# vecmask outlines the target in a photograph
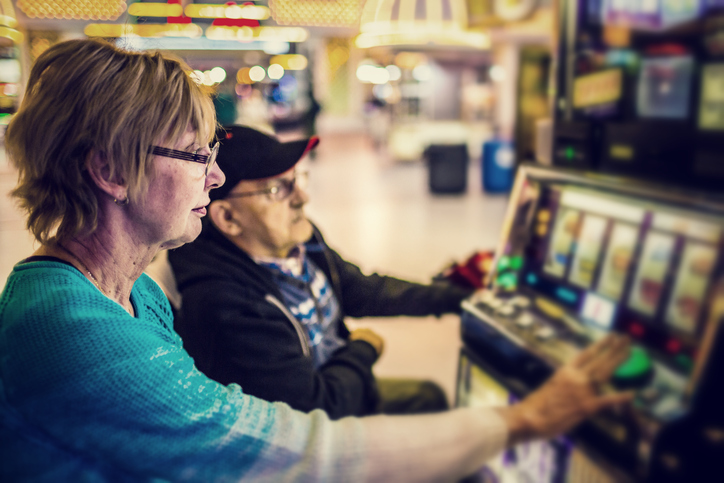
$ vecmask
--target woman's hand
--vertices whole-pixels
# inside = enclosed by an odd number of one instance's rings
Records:
[[[584,419],[602,410],[630,401],[633,396],[631,392],[602,394],[602,387],[610,378],[613,372],[628,356],[629,342],[626,337],[612,334],[585,349],[570,362],[558,369],[546,383],[518,404],[500,410],[509,427],[509,444],[513,445],[529,439],[554,437],[571,429]]]

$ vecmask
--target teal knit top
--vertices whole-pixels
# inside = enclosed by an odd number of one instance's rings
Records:
[[[161,290],[148,276],[142,275],[134,285],[130,297],[135,310],[135,318],[103,294],[75,268],[56,261],[32,261],[16,265],[0,298],[0,481],[206,481],[358,481],[416,476],[420,479],[456,477],[474,469],[503,446],[506,435],[502,422],[488,411],[389,419],[384,416],[364,419],[347,418],[332,424],[321,410],[304,415],[281,403],[269,403],[244,394],[239,386],[217,384],[197,371],[173,329],[170,305]],[[438,431],[441,440],[432,442],[429,430]],[[457,455],[448,454],[451,446],[460,448]]]

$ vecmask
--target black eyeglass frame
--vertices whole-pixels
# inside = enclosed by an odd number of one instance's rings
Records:
[[[282,201],[288,198],[294,191],[297,184],[297,179],[300,177],[309,176],[306,171],[298,172],[292,179],[285,179],[283,178],[279,180],[279,184],[260,190],[248,192],[230,193],[224,199],[252,196],[263,194],[276,195],[284,186],[284,189],[288,190],[288,194],[281,198],[275,200],[278,201]]]
[[[214,165],[217,156],[220,144],[218,141],[213,147],[209,155],[205,155],[183,151],[157,146],[150,146],[148,152],[152,154],[177,159],[205,164],[205,177]]]

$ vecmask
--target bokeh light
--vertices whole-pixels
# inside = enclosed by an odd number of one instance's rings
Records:
[[[275,80],[281,79],[284,75],[284,69],[281,65],[277,64],[273,64],[269,66],[267,70],[267,74],[270,79]]]
[[[249,71],[249,75],[250,79],[254,82],[259,82],[263,80],[266,76],[266,72],[264,68],[258,65],[251,67]]]

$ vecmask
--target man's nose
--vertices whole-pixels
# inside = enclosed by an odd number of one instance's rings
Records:
[[[296,205],[300,206],[306,204],[309,200],[309,196],[306,190],[298,185],[295,184],[291,199],[292,199],[292,203],[296,206]]]

